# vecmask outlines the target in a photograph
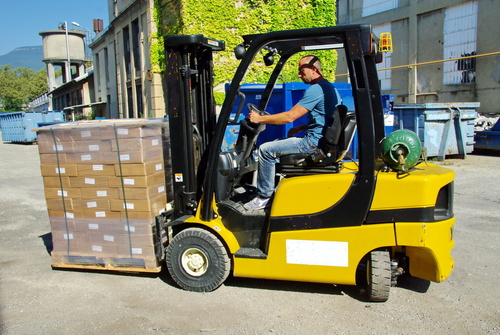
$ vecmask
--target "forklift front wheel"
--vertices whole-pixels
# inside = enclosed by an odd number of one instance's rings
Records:
[[[388,251],[374,250],[369,255],[366,270],[368,286],[367,290],[368,300],[376,302],[383,302],[388,301],[391,284],[391,270],[390,255]]]
[[[207,292],[212,291],[219,287],[225,280],[228,276],[230,271],[230,261],[226,249],[218,238],[211,233],[203,229],[197,228],[189,228],[176,235],[166,249],[166,261],[169,272],[176,283],[185,290],[199,292]]]

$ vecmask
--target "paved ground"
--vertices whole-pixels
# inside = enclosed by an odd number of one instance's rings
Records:
[[[393,288],[388,303],[367,303],[359,294],[359,290],[354,287],[231,278],[220,289],[208,294],[191,293],[178,289],[167,275],[132,275],[79,271],[52,270],[50,256],[46,247],[50,230],[39,167],[37,145],[0,144],[0,334],[268,334],[500,334],[500,267],[498,262],[500,241],[500,187],[497,170],[500,164],[500,157],[471,155],[464,160],[447,160],[443,164],[456,171],[455,200],[456,227],[455,232],[456,247],[454,253],[456,268],[447,281],[437,284],[416,279],[408,280],[400,287]]]

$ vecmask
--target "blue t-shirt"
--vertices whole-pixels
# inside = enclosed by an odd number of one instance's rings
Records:
[[[322,138],[322,132],[325,125],[331,125],[333,121],[333,113],[337,103],[337,96],[333,85],[325,79],[324,79],[319,82],[310,86],[306,91],[304,95],[298,104],[308,110],[308,126],[305,136],[309,138],[311,142],[317,145],[320,138]]]

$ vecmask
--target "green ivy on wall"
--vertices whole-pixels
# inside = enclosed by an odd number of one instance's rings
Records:
[[[233,48],[242,42],[241,36],[248,34],[263,33],[273,31],[328,26],[332,26],[336,24],[335,20],[336,16],[335,0],[182,0],[155,0],[154,17],[157,26],[158,32],[150,36],[151,41],[151,61],[154,72],[161,73],[165,68],[165,58],[163,44],[163,37],[171,35],[188,34],[202,34],[208,37],[225,41],[227,50],[214,53],[214,85],[230,82],[239,63],[234,56]],[[336,62],[336,54],[331,52],[317,52],[318,57],[322,60],[323,72],[326,78],[333,81]],[[246,82],[265,83],[272,69],[266,67],[262,65],[250,69],[246,77]],[[289,61],[281,76],[280,82],[298,81],[296,66],[298,59]]]

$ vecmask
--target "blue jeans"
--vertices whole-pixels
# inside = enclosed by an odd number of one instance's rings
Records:
[[[279,162],[279,157],[290,154],[299,153],[305,153],[310,152],[318,146],[313,143],[306,137],[301,138],[297,137],[290,137],[290,138],[266,142],[259,147],[257,186],[259,196],[264,197],[271,197],[275,188],[275,164]]]

